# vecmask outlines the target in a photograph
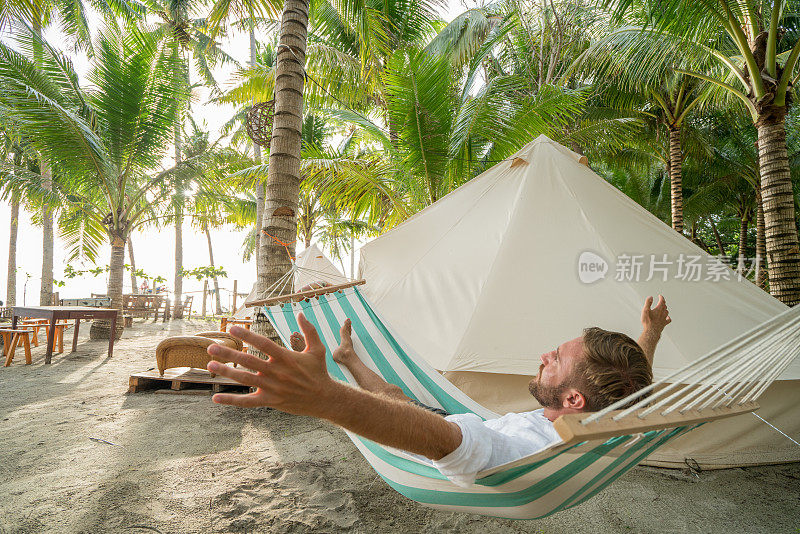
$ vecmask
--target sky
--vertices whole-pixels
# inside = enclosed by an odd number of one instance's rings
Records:
[[[234,280],[238,281],[238,292],[247,293],[255,282],[255,261],[243,262],[241,252],[242,244],[247,232],[228,227],[211,230],[215,266],[226,269],[227,277],[220,279],[223,307],[228,309]],[[42,256],[42,230],[31,222],[31,214],[22,207],[20,211],[17,247],[17,304],[38,305]],[[151,276],[161,276],[167,279],[166,285],[172,290],[174,269],[175,226],[158,230],[134,231],[132,237],[136,266]],[[71,279],[63,277],[67,257],[63,242],[56,234],[54,257],[54,279],[65,282],[65,286],[53,288],[63,298],[89,297],[91,293],[106,293],[107,275],[94,276],[90,274]],[[211,141],[217,140],[219,129],[232,115],[233,107],[207,103],[209,96],[207,89],[199,89],[194,92],[193,116],[203,129],[211,132]],[[208,247],[205,235],[185,222],[183,229],[183,262],[185,270],[209,265]],[[249,41],[245,33],[233,33],[221,43],[223,50],[243,64],[249,59]],[[0,201],[0,265],[6,266],[8,262],[10,207],[7,201]],[[110,246],[105,244],[100,251],[97,264],[75,261],[70,264],[78,271],[109,264]],[[223,90],[235,85],[234,73],[235,67],[216,68],[215,76]],[[184,278],[183,292],[196,295],[193,310],[198,311],[203,282]],[[442,17],[449,21],[466,9],[459,0],[448,0],[447,9],[443,10]],[[82,78],[88,70],[88,62],[82,54],[72,54],[74,66]],[[64,36],[54,27],[44,33],[50,43],[65,43]],[[0,300],[5,301],[7,293],[6,268],[2,267],[0,279]],[[125,273],[123,291],[130,292],[130,276]],[[349,259],[344,259],[345,274],[351,277]],[[168,156],[163,163],[164,168],[171,167],[173,160]],[[11,35],[3,34],[0,39],[7,41]],[[359,253],[355,252],[355,264],[357,269]]]

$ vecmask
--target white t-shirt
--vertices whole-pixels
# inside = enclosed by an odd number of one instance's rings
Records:
[[[432,462],[437,469],[455,484],[465,487],[472,485],[478,472],[519,459],[537,452],[551,444],[561,440],[552,423],[543,414],[543,409],[529,412],[509,413],[501,417],[484,421],[476,414],[455,414],[444,418],[459,425],[462,435],[462,440],[460,446],[443,458]]]

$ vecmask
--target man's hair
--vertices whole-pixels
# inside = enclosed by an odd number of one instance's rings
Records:
[[[583,330],[583,359],[576,363],[573,375],[574,385],[584,396],[586,403],[585,410],[590,412],[601,410],[652,383],[652,369],[641,347],[630,337],[622,333],[609,331],[596,327],[590,327]]]

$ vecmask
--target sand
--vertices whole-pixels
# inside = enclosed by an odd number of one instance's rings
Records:
[[[117,345],[113,358],[106,358],[104,343],[86,340],[89,329],[84,326],[77,352],[54,356],[52,365],[44,365],[44,347],[34,349],[33,365],[25,366],[21,349],[11,367],[0,369],[0,533],[160,532],[165,533],[255,532],[500,532],[572,533],[577,532],[800,532],[800,464],[703,472],[697,475],[677,470],[638,467],[582,506],[536,521],[514,521],[435,511],[401,497],[376,475],[342,431],[327,423],[265,409],[246,410],[212,404],[209,393],[190,394],[127,393],[129,374],[155,367],[155,347],[162,338],[215,327],[201,320],[173,321],[165,325],[137,320]]]

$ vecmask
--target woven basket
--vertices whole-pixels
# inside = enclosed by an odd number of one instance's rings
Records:
[[[271,140],[274,111],[274,100],[269,100],[271,101],[258,103],[252,106],[247,112],[245,125],[248,134],[253,142],[263,147],[268,147]]]

